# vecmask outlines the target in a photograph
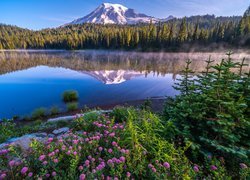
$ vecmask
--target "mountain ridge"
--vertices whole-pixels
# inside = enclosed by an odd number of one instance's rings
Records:
[[[153,22],[151,23],[164,22],[173,19],[174,17],[172,16],[162,19],[147,15],[142,13],[138,13],[133,9],[124,6],[120,4],[104,3],[103,3],[99,6],[93,11],[87,15],[81,18],[79,18],[65,25],[83,24],[86,23],[107,24],[133,24],[144,23],[148,23]]]

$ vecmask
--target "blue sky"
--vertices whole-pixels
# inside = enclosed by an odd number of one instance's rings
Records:
[[[157,17],[162,18],[172,15],[177,17],[208,14],[213,14],[220,16],[242,15],[250,4],[249,0],[105,0],[42,0],[0,0],[0,23],[10,24],[35,30],[50,27],[56,27],[88,14],[103,2],[118,3],[134,9],[138,12]]]

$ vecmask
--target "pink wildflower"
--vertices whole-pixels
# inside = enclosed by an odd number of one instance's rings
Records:
[[[0,175],[0,179],[2,180],[3,178],[4,180],[7,175],[4,173]]]
[[[242,163],[240,163],[240,165],[241,169],[245,169],[248,168],[246,164]]]
[[[157,170],[154,168],[152,168],[152,170],[155,174]]]
[[[9,162],[9,166],[11,167],[15,166],[15,161],[13,160]]]
[[[82,170],[85,168],[83,166],[78,166],[80,167],[77,169]]]
[[[79,178],[79,180],[85,180],[86,176],[85,174],[81,174]]]
[[[108,149],[108,153],[110,153],[110,154],[114,151],[111,149],[112,148]]]
[[[114,140],[112,143],[112,146],[117,146],[117,144]]]
[[[28,169],[28,167],[23,167],[21,170],[21,174],[23,174],[23,175],[27,173]]]
[[[103,149],[104,148],[100,147],[97,149],[101,152]]]
[[[114,131],[113,133],[110,133],[109,135],[110,137],[114,137],[115,135]]]
[[[58,159],[54,159],[53,161],[54,163],[58,163],[59,162]]]
[[[128,178],[132,175],[131,174],[130,172],[127,172],[126,175]]]
[[[58,174],[55,172],[56,171],[52,172],[52,176],[54,177]]]
[[[41,155],[39,158],[39,161],[43,161],[46,157],[45,155]]]
[[[119,159],[124,163],[126,159],[125,158],[124,156],[121,156]]]
[[[90,165],[90,161],[88,160],[85,161],[85,166],[89,166]]]
[[[27,175],[30,177],[34,176],[33,175],[33,173],[31,172]]]
[[[210,168],[213,172],[214,171],[218,169],[215,165],[211,165]]]
[[[168,162],[164,162],[163,166],[168,169],[170,168],[170,164]]]
[[[193,168],[195,172],[199,172],[199,166],[195,165]]]

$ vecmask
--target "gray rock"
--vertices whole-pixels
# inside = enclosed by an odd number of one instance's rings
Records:
[[[58,135],[67,133],[69,130],[69,128],[68,127],[64,127],[53,131],[53,134]]]
[[[45,141],[47,138],[47,133],[34,133],[32,134],[28,134],[20,137],[14,138],[9,139],[6,143],[6,144],[15,146],[19,146],[24,150],[28,150],[30,146],[30,142],[31,144],[32,140],[36,140],[40,142],[45,142]]]
[[[48,119],[47,123],[48,122],[53,122],[66,121],[71,121],[76,117],[74,116],[66,116],[62,117]]]

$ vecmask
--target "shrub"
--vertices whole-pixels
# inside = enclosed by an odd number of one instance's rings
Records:
[[[66,103],[77,101],[79,97],[78,94],[78,92],[73,90],[67,90],[69,91],[65,91],[63,94],[63,101]]]
[[[51,106],[50,113],[52,115],[58,115],[60,111],[58,107],[57,106],[53,106],[52,108]]]
[[[129,115],[128,110],[129,112],[129,108],[117,106],[117,108],[116,106],[110,114],[115,120],[117,122],[122,122],[126,121]]]
[[[173,122],[177,129],[176,136],[185,144],[191,142],[192,144],[190,149],[193,161],[206,157],[209,152],[214,156],[224,157],[226,162],[227,167],[232,176],[239,177],[239,163],[245,162],[246,164],[249,157],[249,133],[250,125],[249,121],[250,115],[249,111],[250,99],[250,88],[249,73],[244,75],[242,69],[244,65],[244,61],[241,63],[233,63],[229,52],[227,60],[222,60],[221,63],[211,67],[212,60],[207,61],[206,71],[197,78],[193,78],[192,72],[189,68],[191,61],[187,61],[187,66],[183,73],[183,77],[177,85],[176,88],[182,93],[171,101],[166,102],[165,112],[164,114],[167,121]],[[238,68],[238,72],[234,70]]]
[[[35,110],[34,110],[31,116],[31,117],[33,120],[43,118],[46,116],[46,109],[44,108],[39,108]]]
[[[70,112],[74,111],[78,109],[78,103],[76,102],[70,102],[72,103],[67,103],[67,111]]]

